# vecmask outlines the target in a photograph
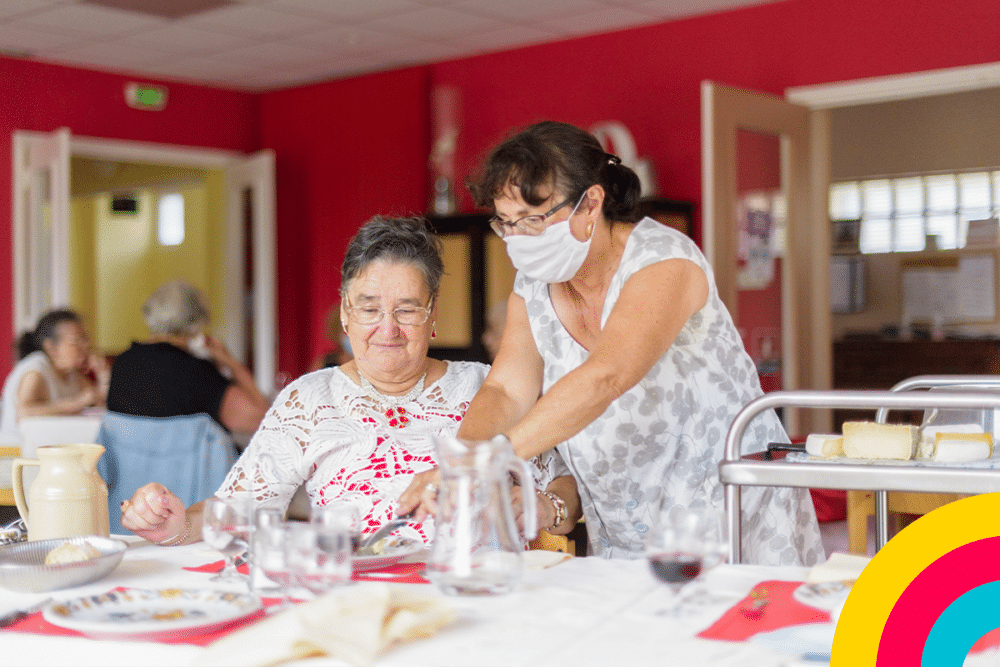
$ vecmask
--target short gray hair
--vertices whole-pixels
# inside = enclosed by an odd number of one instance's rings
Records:
[[[143,313],[146,324],[152,332],[166,334],[196,334],[209,322],[209,311],[206,299],[200,290],[189,283],[179,280],[165,282],[151,294],[143,306]]]
[[[393,218],[375,216],[363,225],[349,244],[342,267],[341,284],[341,296],[345,296],[352,281],[356,278],[374,262],[381,260],[400,263],[412,264],[422,272],[425,283],[432,296],[438,294],[444,269],[441,253],[441,242],[425,219],[419,217]]]

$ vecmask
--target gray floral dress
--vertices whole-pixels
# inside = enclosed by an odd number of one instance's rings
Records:
[[[723,505],[723,491],[716,472],[730,425],[741,408],[762,393],[756,370],[718,293],[710,266],[696,245],[684,235],[647,217],[632,230],[619,266],[608,289],[601,322],[603,327],[627,280],[645,266],[671,258],[683,258],[698,264],[709,280],[708,303],[687,321],[673,345],[638,384],[614,401],[599,419],[556,448],[577,480],[589,537],[591,555],[613,558],[641,558],[645,533],[656,520],[662,499],[681,506]],[[745,487],[742,494],[744,563],[812,565],[825,558],[812,500],[805,489]],[[549,299],[548,285],[519,273],[513,290],[525,299],[533,337],[544,362],[543,393],[589,355],[562,326]],[[788,441],[784,430],[774,411],[766,411],[748,426],[743,443],[743,452],[759,451],[770,441]]]

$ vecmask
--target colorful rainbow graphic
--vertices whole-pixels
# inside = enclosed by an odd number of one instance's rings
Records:
[[[942,667],[961,666],[973,645],[986,633],[1000,626],[1000,492],[966,498],[946,505],[920,518],[898,534],[874,557],[855,584],[840,616],[834,640],[831,667]]]

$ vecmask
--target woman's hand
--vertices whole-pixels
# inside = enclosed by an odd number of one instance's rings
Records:
[[[539,491],[535,491],[537,527],[539,532],[555,526],[556,512],[554,505],[550,499]],[[511,504],[517,526],[520,531],[524,533],[524,508],[522,487],[514,484],[511,488]]]
[[[422,522],[427,516],[435,516],[437,509],[437,496],[440,473],[437,467],[432,469],[416,474],[408,487],[400,497],[397,511],[398,515],[404,515],[410,512],[415,511],[413,520],[418,523]]]
[[[149,483],[137,490],[130,500],[123,501],[121,521],[122,526],[139,536],[152,542],[160,542],[179,535],[185,529],[186,509],[182,501],[161,484]]]

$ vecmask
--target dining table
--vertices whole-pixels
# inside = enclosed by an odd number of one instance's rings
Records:
[[[391,583],[403,587],[421,587],[455,610],[455,620],[430,637],[393,646],[378,657],[374,665],[463,665],[681,665],[787,667],[822,664],[828,661],[835,626],[822,613],[806,625],[763,632],[749,636],[709,639],[699,635],[716,626],[764,582],[773,589],[790,591],[808,578],[809,568],[721,564],[704,572],[685,594],[690,598],[678,616],[673,613],[674,598],[668,587],[654,578],[645,560],[612,560],[590,557],[570,557],[555,565],[533,569],[531,559],[515,589],[503,595],[446,596],[429,583]],[[205,665],[211,644],[175,640],[167,643],[142,636],[106,639],[46,631],[46,624],[37,613],[0,631],[0,663],[21,665],[126,666]],[[216,589],[248,594],[246,584],[213,583],[204,567],[221,559],[220,553],[201,542],[175,547],[161,547],[133,536],[117,536],[128,544],[119,566],[104,578],[82,586],[40,593],[24,593],[4,590],[0,596],[0,616],[29,608],[45,600],[66,601],[123,589]],[[288,662],[314,667],[349,664],[331,655]],[[807,646],[792,639],[782,642],[781,631],[808,630]],[[267,642],[267,633],[253,635],[254,616],[233,631],[249,632],[254,641]],[[347,587],[380,585],[358,580],[327,593],[335,596]],[[426,551],[408,556],[402,565],[425,561]],[[735,625],[753,625],[752,613]],[[759,617],[771,613],[765,603]],[[721,634],[734,630],[731,624]]]

